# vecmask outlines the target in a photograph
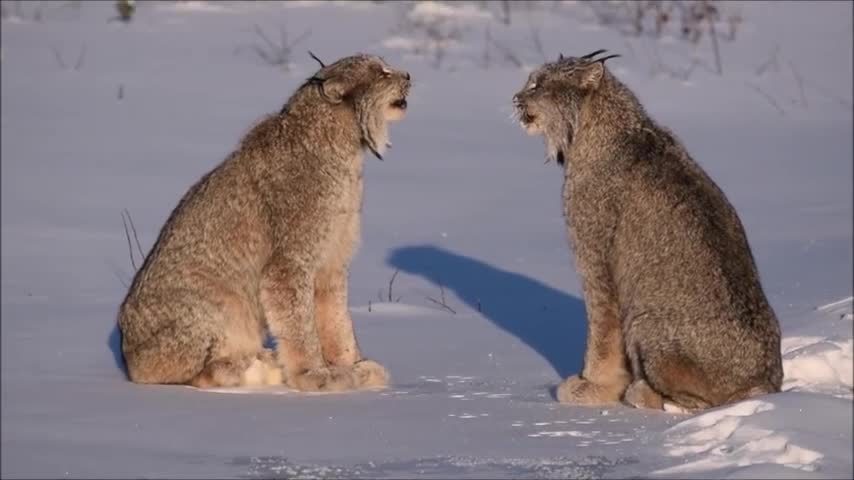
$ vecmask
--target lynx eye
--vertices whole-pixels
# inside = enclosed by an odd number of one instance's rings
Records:
[[[534,82],[529,85],[528,90],[532,90],[536,89],[538,85],[536,84],[538,83]]]
[[[388,69],[384,67],[383,67],[381,72],[383,76],[387,77],[391,75],[392,72]]]

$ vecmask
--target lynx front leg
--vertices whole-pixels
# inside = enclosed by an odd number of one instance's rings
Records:
[[[587,336],[584,366],[581,375],[574,375],[568,378],[558,387],[557,394],[558,400],[563,403],[592,404],[614,403],[619,401],[631,379],[626,369],[626,358],[623,345],[618,305],[607,275],[590,275],[584,281],[584,297],[587,315]]]
[[[353,388],[353,375],[349,370],[339,367],[328,367],[323,357],[321,346],[314,319],[314,276],[305,269],[288,265],[274,265],[267,269],[261,283],[260,295],[270,333],[276,338],[279,359],[284,368],[287,384],[300,390],[315,391],[344,390]]]
[[[323,356],[330,365],[338,365],[347,366],[352,365],[360,359],[360,355],[347,305],[347,273],[344,267],[321,270],[315,278],[315,294],[314,299],[315,317]]]
[[[320,271],[315,280],[315,317],[323,356],[330,365],[353,368],[354,384],[358,387],[387,385],[388,374],[385,368],[373,361],[362,359],[355,336],[347,305],[347,270],[343,267]]]

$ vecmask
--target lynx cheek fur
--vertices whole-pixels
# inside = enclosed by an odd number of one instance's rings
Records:
[[[293,93],[281,113],[268,116],[248,132],[236,150],[187,192],[167,221],[120,308],[118,322],[122,337],[122,348],[130,379],[138,383],[188,384],[203,387],[284,383],[301,391],[344,390],[386,384],[388,374],[382,366],[361,356],[347,308],[347,270],[359,236],[364,148],[380,156],[387,144],[387,122],[402,118],[410,85],[409,73],[391,68],[379,57],[358,54],[322,68]],[[263,349],[263,341],[268,331],[276,341],[276,352]]]
[[[561,58],[533,72],[522,90],[514,96],[514,104],[522,126],[530,133],[544,135],[548,156],[564,166],[563,206],[576,266],[582,281],[588,321],[587,343],[582,374],[569,377],[557,388],[558,401],[579,404],[596,404],[623,401],[635,406],[661,409],[666,400],[688,410],[698,410],[780,390],[782,378],[779,325],[763,291],[743,226],[723,193],[668,130],[659,126],[647,115],[635,96],[606,68],[600,50],[583,57]]]

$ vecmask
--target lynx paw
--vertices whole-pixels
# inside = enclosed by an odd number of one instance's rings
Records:
[[[577,375],[574,375],[569,377],[560,384],[557,389],[556,395],[559,402],[564,403],[584,405],[596,405],[618,403],[625,387],[621,384],[605,385],[596,384]]]
[[[243,385],[279,385],[283,384],[283,372],[276,360],[275,354],[272,350],[264,349],[257,354],[255,359],[253,359],[249,368],[243,375]]]
[[[372,360],[361,360],[353,365],[354,382],[358,388],[363,387],[381,387],[388,385],[389,375],[385,367]]]
[[[292,388],[303,391],[340,391],[355,389],[354,376],[350,368],[340,367],[324,367],[307,371],[293,376],[288,383]]]
[[[645,380],[641,379],[633,382],[627,389],[623,397],[624,402],[636,408],[643,408],[660,410],[664,410],[664,402],[662,396],[653,390]]]

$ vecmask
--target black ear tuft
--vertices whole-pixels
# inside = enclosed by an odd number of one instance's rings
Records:
[[[558,150],[556,156],[557,165],[562,166],[565,164],[565,158],[564,154],[562,150]]]
[[[622,56],[618,54],[613,54],[605,57],[600,58],[595,60],[597,62],[603,63],[607,60],[614,58],[617,58]]]
[[[321,68],[325,68],[326,65],[314,54],[310,51],[308,51],[308,53],[311,57],[313,59],[318,63],[320,64]]]
[[[595,51],[585,55],[580,58],[584,59],[591,59],[597,55],[604,53],[608,50],[605,49],[599,49]]]
[[[564,60],[564,57],[562,53],[559,54],[559,59],[557,60],[561,61]]]

